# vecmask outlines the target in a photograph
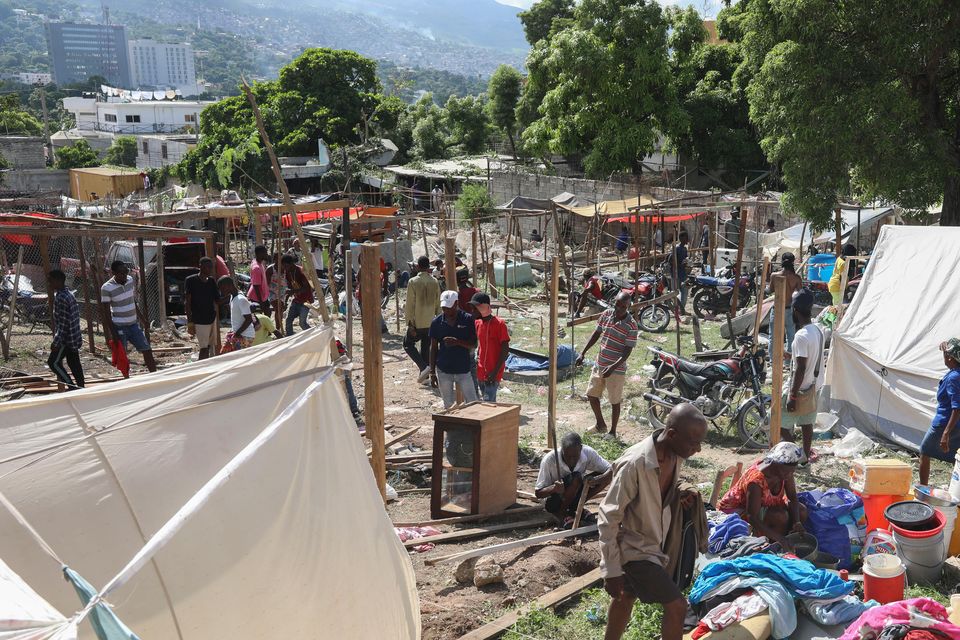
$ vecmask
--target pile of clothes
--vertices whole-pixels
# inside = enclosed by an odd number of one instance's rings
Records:
[[[726,514],[716,511],[708,515],[708,524],[710,528],[710,535],[708,539],[708,549],[710,553],[725,559],[747,556],[756,553],[768,553],[777,554],[783,551],[778,543],[769,541],[765,536],[754,537],[750,535],[750,526],[737,514]]]
[[[858,617],[845,631],[839,640],[954,640],[960,637],[960,627],[949,622],[946,610],[939,602],[926,598],[914,598],[871,608]]]
[[[413,539],[427,538],[441,534],[440,530],[434,527],[426,526],[422,527],[395,527],[395,532],[403,543]],[[420,553],[432,550],[436,545],[432,543],[427,542],[413,547],[414,551]]]
[[[755,554],[747,556],[713,562],[705,567],[698,576],[688,598],[702,621],[695,631],[695,639],[711,631],[716,631],[769,609],[774,640],[789,638],[797,627],[796,600],[800,601],[808,611],[817,611],[821,621],[829,620],[834,624],[841,624],[856,619],[874,603],[863,603],[851,595],[855,587],[854,583],[843,580],[836,574],[817,568],[809,562],[792,557],[769,554]]]

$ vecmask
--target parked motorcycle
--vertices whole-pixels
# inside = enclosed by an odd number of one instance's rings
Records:
[[[725,276],[722,272],[718,277],[699,275],[693,278],[691,293],[694,313],[701,318],[728,312],[730,308],[734,289],[734,283],[738,280],[731,276]],[[743,308],[749,306],[756,293],[756,271],[746,275],[742,275],[739,279],[738,307]]]
[[[648,418],[653,425],[659,428],[664,426],[667,414],[679,403],[689,402],[697,406],[708,420],[714,421],[726,415],[736,422],[739,435],[746,446],[753,448],[766,448],[768,441],[770,396],[761,393],[766,377],[766,349],[755,345],[750,335],[736,338],[740,349],[729,358],[710,362],[692,362],[656,347],[647,347],[653,354],[652,364],[657,370],[650,382],[650,391],[643,396],[648,402]]]
[[[613,307],[617,296],[622,292],[634,297],[635,302],[650,300],[665,293],[666,283],[662,270],[658,270],[655,274],[642,274],[635,285],[620,276],[602,274],[589,280],[582,291],[574,294],[574,309],[580,308],[580,296],[586,296],[587,303],[604,310]],[[671,308],[665,304],[645,306],[637,315],[636,319],[640,328],[647,332],[659,333],[665,330],[669,324],[672,313]]]

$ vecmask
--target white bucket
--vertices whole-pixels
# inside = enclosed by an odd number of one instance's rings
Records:
[[[944,514],[946,521],[943,532],[943,538],[948,548],[949,548],[958,515],[958,506],[946,507],[936,507]]]
[[[958,501],[960,501],[960,452],[959,450],[955,460],[955,465],[951,475],[951,479],[948,490],[952,497]]]
[[[902,574],[905,570],[904,564],[898,556],[882,553],[874,553],[863,558],[863,570],[871,575],[880,578],[891,578]]]

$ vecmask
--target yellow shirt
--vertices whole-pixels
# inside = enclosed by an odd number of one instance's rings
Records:
[[[838,257],[835,263],[834,270],[828,284],[828,290],[833,293],[838,293],[840,290],[842,276],[845,266],[845,259],[842,257]]]
[[[439,284],[435,278],[426,272],[422,272],[408,281],[405,311],[407,321],[417,329],[428,329],[436,316],[440,314],[440,291]]]
[[[252,344],[257,345],[267,342],[273,339],[273,334],[276,329],[276,327],[273,321],[269,316],[262,314],[256,314],[256,318],[259,323],[259,327],[255,333]]]

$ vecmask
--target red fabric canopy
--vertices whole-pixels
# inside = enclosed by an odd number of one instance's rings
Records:
[[[658,225],[661,219],[659,212],[652,211],[648,213],[633,214],[625,216],[610,217],[605,220],[608,223],[618,222],[636,224],[636,215],[639,215],[641,222],[651,222]],[[690,220],[700,216],[705,215],[707,211],[693,213],[670,215],[664,214],[662,218],[664,223],[672,223]]]
[[[342,217],[342,209],[330,209],[297,213],[297,218],[301,225],[329,219]],[[358,207],[350,207],[350,219],[358,219],[362,208]],[[290,214],[286,214],[281,217],[281,225],[286,228],[291,226],[291,219]]]
[[[12,220],[4,220],[0,222],[4,226],[24,226],[26,227],[33,226],[33,222],[29,220],[25,220],[22,218],[38,218],[47,219],[56,218],[57,215],[39,212],[30,212],[15,216],[20,219]],[[2,236],[3,240],[11,243],[15,245],[32,246],[35,244],[31,236],[27,235],[11,234]]]

